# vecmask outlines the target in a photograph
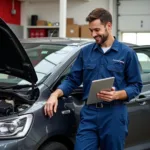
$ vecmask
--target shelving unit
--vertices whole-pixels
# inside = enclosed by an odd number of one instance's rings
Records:
[[[59,35],[59,26],[24,26],[24,38],[27,38],[31,37],[31,33],[29,33],[33,31],[36,32],[37,31],[37,33],[35,37],[43,37],[43,35],[42,36],[38,35],[39,33],[38,32],[44,32],[42,34],[44,34],[49,37],[49,36],[58,37]]]
[[[34,28],[38,29],[37,28],[50,29],[56,28],[59,29],[59,26],[28,26],[25,28],[29,29]]]

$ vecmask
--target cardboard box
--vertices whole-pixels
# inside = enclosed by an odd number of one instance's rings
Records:
[[[66,20],[66,24],[69,25],[75,24],[74,23],[74,19],[72,18],[67,18]]]
[[[81,25],[80,29],[81,27],[81,38],[92,38],[91,33],[89,29],[89,25]]]
[[[69,37],[79,37],[79,34],[80,26],[76,24],[71,24],[73,25],[67,25],[67,29],[66,32],[67,30],[66,36]]]
[[[46,26],[47,25],[47,21],[43,20],[37,20],[37,26]]]

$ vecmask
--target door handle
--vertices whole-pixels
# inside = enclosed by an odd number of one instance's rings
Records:
[[[147,104],[146,99],[147,98],[143,98],[141,99],[136,99],[136,103],[137,101],[139,105],[143,106]]]
[[[69,114],[72,112],[69,110],[64,110],[60,112],[64,115]]]
[[[150,97],[148,96],[140,95],[139,98],[135,99],[137,100],[135,101],[139,103],[139,105],[143,106],[147,104],[146,100],[150,99]]]

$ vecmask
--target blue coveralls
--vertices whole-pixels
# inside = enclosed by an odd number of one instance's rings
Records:
[[[72,91],[83,83],[83,92],[84,90],[83,100],[87,99],[91,84],[92,80],[100,79],[115,76],[114,86],[116,90],[125,90],[128,97],[126,100],[127,102],[136,96],[141,92],[142,84],[137,56],[135,52],[130,48],[122,43],[121,43],[115,39],[111,48],[105,54],[100,46],[94,43],[83,48],[80,53],[71,69],[70,73],[64,81],[58,88],[62,90],[64,95],[68,96]],[[126,106],[123,102],[123,100],[115,100],[111,102],[103,102],[103,107],[97,108],[96,105],[85,105],[82,109],[80,115],[81,120],[79,126],[76,138],[75,150],[98,150],[98,146],[103,150],[123,150],[124,148],[125,138],[128,132],[128,114]]]

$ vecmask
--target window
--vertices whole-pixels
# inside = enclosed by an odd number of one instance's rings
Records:
[[[143,74],[144,73],[150,73],[150,59],[148,55],[143,52],[144,53],[141,52],[137,53],[138,58],[142,69]]]
[[[136,44],[136,33],[123,33],[122,38],[122,42],[133,43],[131,44]]]
[[[149,42],[150,37],[150,33],[122,33],[122,42],[124,42],[140,45],[150,45],[150,40]]]
[[[137,33],[137,44],[140,45],[150,45],[150,33]]]

